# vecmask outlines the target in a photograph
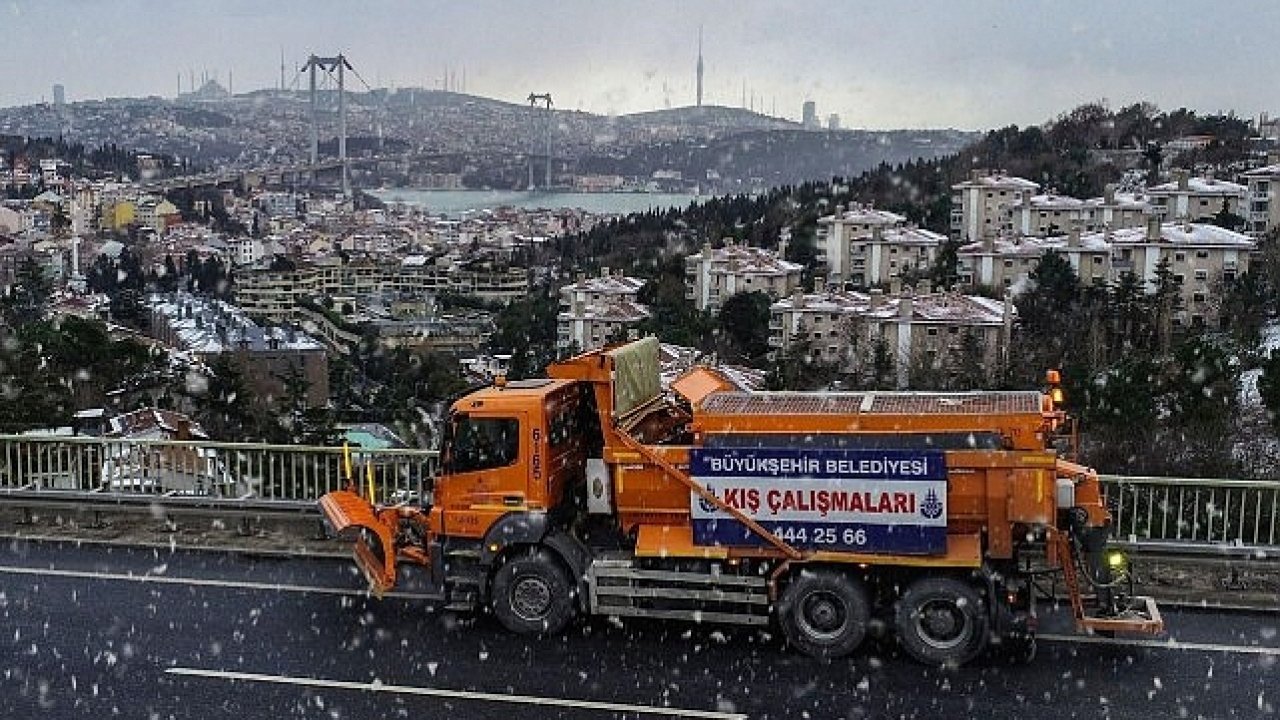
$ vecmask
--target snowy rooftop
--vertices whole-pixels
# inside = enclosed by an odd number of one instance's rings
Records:
[[[1170,222],[1160,225],[1160,241],[1179,245],[1194,246],[1211,246],[1225,248],[1235,248],[1248,251],[1254,249],[1256,243],[1246,235],[1214,225],[1197,223]],[[1127,245],[1148,243],[1147,229],[1143,227],[1117,230],[1111,232],[1110,242],[1114,244]],[[1088,237],[1100,236],[1105,238],[1105,233],[1091,233]]]
[[[731,244],[720,248],[710,250],[712,264],[711,273],[728,273],[778,275],[801,272],[804,266],[783,259],[775,252],[760,248],[742,245]],[[701,261],[708,251],[705,247],[702,252],[689,257]]]
[[[643,279],[617,274],[606,275],[607,268],[601,276],[583,279],[562,288],[562,294],[575,293],[584,293],[630,295],[638,292],[647,282]]]
[[[1040,188],[1039,184],[1026,179],[1001,173],[996,173],[970,179],[952,186],[953,189],[961,189],[973,187],[980,187],[996,189],[1035,190]]]
[[[621,300],[615,300],[608,302],[590,303],[581,307],[579,313],[567,312],[561,312],[556,316],[559,321],[582,320],[617,322],[637,322],[648,318],[651,314],[649,308],[642,304]]]
[[[293,329],[275,326],[259,326],[238,307],[229,303],[180,293],[172,295],[152,295],[150,304],[153,313],[163,318],[180,348],[199,354],[212,354],[233,350],[264,351],[268,350],[323,351],[323,345],[307,334]]]
[[[822,224],[830,224],[838,221],[843,223],[877,225],[899,225],[906,222],[906,217],[895,213],[864,206],[856,206],[840,212],[820,218],[818,222]]]
[[[1051,193],[1031,196],[1029,199],[1029,204],[1032,208],[1039,209],[1076,209],[1082,207],[1085,203],[1081,200],[1073,197]]]
[[[1148,191],[1152,194],[1166,195],[1181,192],[1189,192],[1201,195],[1242,196],[1247,190],[1246,186],[1235,183],[1214,178],[1198,177],[1189,177],[1187,181],[1187,186],[1186,190],[1181,190],[1178,181],[1169,182],[1151,187]]]
[[[870,295],[860,292],[834,289],[822,292],[805,294],[794,294],[780,299],[771,305],[771,312],[784,312],[793,311],[823,313],[840,313],[859,312],[869,307],[871,300]]]

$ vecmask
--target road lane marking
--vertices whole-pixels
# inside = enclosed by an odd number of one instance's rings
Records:
[[[80,571],[10,566],[0,566],[0,573],[46,577],[55,577],[179,585],[301,593],[333,595],[351,597],[374,597],[369,591],[330,587],[295,585],[246,581],[177,577],[162,575]],[[426,594],[402,592],[387,592],[382,597],[421,600],[436,599]]]
[[[183,676],[306,687],[378,692],[524,705],[664,716],[682,718],[700,718],[708,720],[746,720],[746,714],[617,703],[552,697],[449,690],[435,688],[346,681],[181,667],[172,667],[165,670],[166,674]]]
[[[1084,635],[1070,635],[1040,634],[1036,638],[1050,642],[1127,646],[1166,650],[1173,650],[1249,654],[1280,657],[1280,647],[1243,646],[1209,643],[1186,642],[1174,640],[1152,640],[1129,638],[1112,638]]]
[[[294,585],[245,581],[176,577],[160,575],[95,572],[13,566],[0,566],[0,574],[28,575],[38,577],[56,577],[206,587],[315,594],[361,598],[374,597],[369,591],[331,587]],[[1125,638],[1109,638],[1087,635],[1039,634],[1038,639],[1048,642],[1126,646],[1165,650],[1195,651],[1280,657],[1280,647],[1239,646],[1223,644]],[[426,594],[393,591],[385,593],[383,597],[411,600],[430,601],[439,599]]]

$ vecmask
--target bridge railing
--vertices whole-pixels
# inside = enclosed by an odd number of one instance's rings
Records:
[[[1117,539],[1138,542],[1160,541],[1253,546],[1276,546],[1280,540],[1280,481],[1122,476],[1100,476],[1113,517],[1113,534]]]
[[[0,435],[0,489],[60,490],[129,495],[182,496],[272,500],[310,501],[347,483],[343,448],[218,442],[50,436]],[[412,497],[437,468],[438,453],[424,449],[351,449],[352,476],[365,492],[372,482],[376,499],[387,502]]]
[[[0,435],[0,488],[11,498],[15,491],[77,491],[98,496],[162,496],[308,502],[347,483],[343,448],[239,443],[52,436]],[[1113,533],[1118,540],[1140,543],[1169,542],[1275,547],[1280,544],[1280,481],[1117,476],[1100,476],[1113,517]],[[424,482],[438,470],[438,453],[424,449],[351,449],[353,478],[366,493],[372,477],[375,498],[384,503],[413,498]]]

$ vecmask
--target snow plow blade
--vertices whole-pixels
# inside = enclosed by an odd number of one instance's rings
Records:
[[[365,576],[373,593],[380,595],[394,587],[396,579],[395,518],[389,523],[382,518],[374,506],[362,497],[346,489],[328,493],[320,498],[319,503],[321,510],[337,535],[357,534],[353,550],[355,562]]]

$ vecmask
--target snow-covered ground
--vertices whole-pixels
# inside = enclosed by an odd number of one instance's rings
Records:
[[[1261,369],[1252,369],[1242,373],[1240,388],[1240,399],[1243,411],[1261,410],[1262,406],[1261,397],[1258,388],[1258,381],[1261,375]],[[1280,350],[1280,321],[1273,321],[1265,324],[1261,331],[1260,353],[1264,358],[1270,355],[1273,351]]]

